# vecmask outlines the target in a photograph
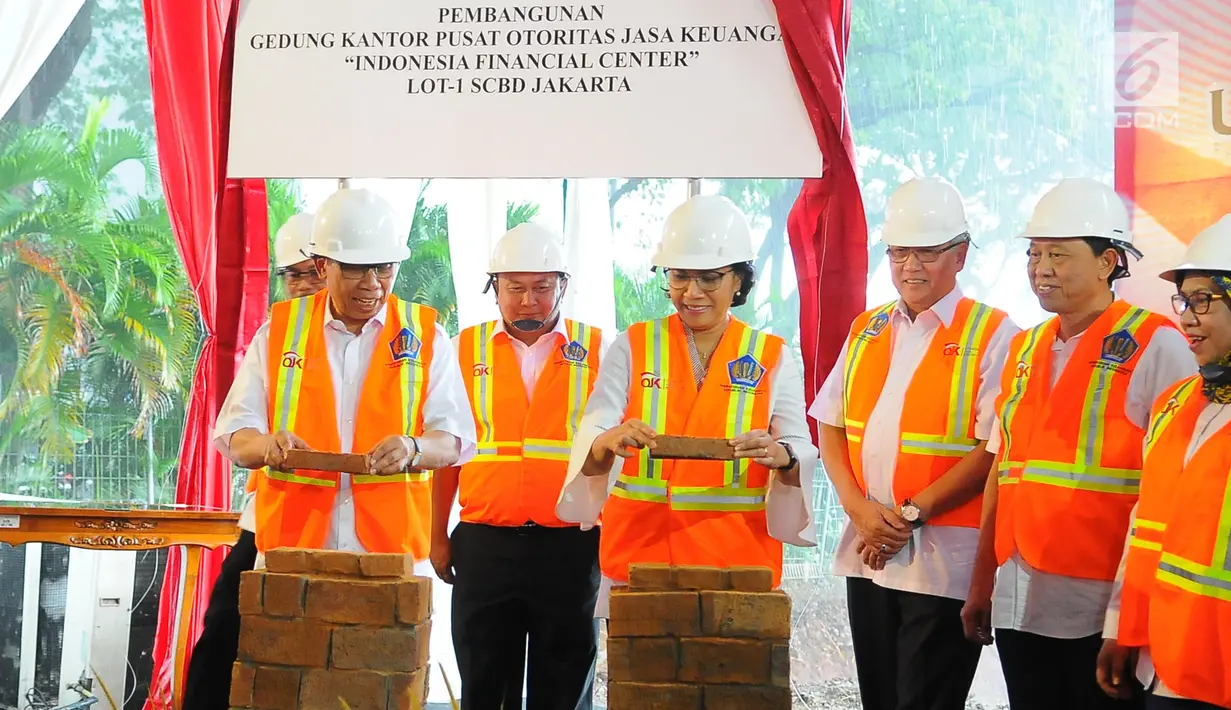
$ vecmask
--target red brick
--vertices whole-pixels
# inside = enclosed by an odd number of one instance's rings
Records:
[[[792,710],[792,694],[789,688],[766,686],[712,685],[704,688],[704,710]]]
[[[415,564],[413,556],[408,554],[365,554],[360,557],[360,569],[363,577],[388,578],[404,578],[412,576]]]
[[[286,452],[284,466],[291,469],[307,469],[325,471],[333,471],[356,474],[366,474],[370,472],[368,457],[364,454],[323,452],[304,449],[294,449]]]
[[[265,567],[269,572],[300,574],[313,572],[308,556],[310,550],[303,548],[276,548],[265,552]]]
[[[608,707],[612,710],[702,710],[702,687],[678,684],[633,683],[611,682],[608,686]],[[753,706],[749,706],[740,710],[752,710]]]
[[[371,628],[365,627],[343,627],[334,630],[330,660],[331,668],[354,670],[364,669],[408,673],[427,665],[429,648],[430,622],[414,627]]]
[[[655,446],[649,451],[650,458],[659,459],[725,460],[734,460],[734,449],[727,439],[661,435],[655,437]]]
[[[298,618],[304,615],[304,599],[307,578],[301,575],[281,574],[270,573],[264,576],[264,602],[263,606],[264,614],[270,616]]]
[[[771,650],[771,684],[778,687],[790,687],[790,650],[788,645],[782,644],[775,644]]]
[[[397,584],[397,622],[404,624],[418,624],[430,618],[432,609],[432,599],[431,580],[426,577],[413,577]]]
[[[326,664],[330,643],[331,627],[306,620],[293,620],[271,619],[259,616],[249,616],[242,619],[239,647],[239,660],[267,664],[323,668]]]
[[[426,706],[428,690],[427,669],[421,669],[409,674],[394,674],[389,677],[389,693],[388,706],[389,710],[421,710]]]
[[[665,592],[635,592],[613,589],[610,599],[609,635],[614,636],[696,636],[699,632],[699,614],[698,593],[677,591]]]
[[[301,677],[301,670],[294,668],[259,666],[256,672],[253,697],[253,707],[271,710],[287,710],[297,708]]]
[[[395,585],[388,583],[343,579],[311,578],[307,585],[305,617],[336,623],[388,626],[394,624],[395,596]]]
[[[725,590],[729,588],[729,582],[726,570],[721,568],[696,566],[679,566],[674,569],[674,588],[681,590]]]
[[[727,570],[730,582],[730,588],[735,591],[752,592],[769,592],[773,590],[773,571],[767,567],[732,567]]]
[[[263,610],[263,573],[259,571],[243,571],[241,575],[239,594],[239,611],[241,615],[260,615]]]
[[[755,593],[718,591],[720,592],[701,592],[701,628],[703,636],[748,637],[766,639],[788,639],[790,635],[791,602],[785,592]]]
[[[335,550],[310,550],[308,554],[308,560],[313,572],[325,574],[358,577],[361,573],[361,554],[357,553]]]
[[[628,682],[666,682],[676,680],[676,670],[678,661],[677,640],[669,637],[616,637],[608,639],[607,650],[608,678],[613,681]]]
[[[304,710],[341,710],[343,701],[353,710],[385,710],[388,698],[389,676],[377,672],[366,670],[310,670],[305,672],[300,693],[300,707]]]
[[[769,682],[770,672],[770,645],[765,642],[735,639],[687,638],[680,641],[679,680],[691,683],[761,684]]]
[[[643,563],[629,565],[629,582],[628,587],[633,590],[643,591],[658,590],[671,590],[673,586],[673,573],[670,565],[662,564]]]
[[[255,671],[254,665],[237,662],[233,665],[229,704],[236,708],[247,708],[252,707],[253,691]]]

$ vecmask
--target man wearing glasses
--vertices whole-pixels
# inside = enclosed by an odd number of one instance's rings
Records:
[[[430,575],[431,470],[452,465],[473,451],[474,427],[452,344],[430,308],[402,301],[391,294],[398,264],[410,256],[392,206],[370,191],[343,189],[328,198],[313,219],[311,253],[327,289],[311,296],[273,304],[270,320],[256,332],[221,411],[215,430],[215,446],[237,465],[254,470],[256,480],[255,539],[260,553],[280,546],[413,554],[419,575]],[[368,454],[369,471],[362,475],[284,468],[285,454],[293,448]],[[186,697],[184,708],[226,708],[239,633],[232,644],[210,659],[212,687],[201,689],[201,697]]]
[[[1196,362],[1182,333],[1164,317],[1117,300],[1112,283],[1129,275],[1127,254],[1142,258],[1133,243],[1128,210],[1112,188],[1091,179],[1064,179],[1040,199],[1021,238],[1028,241],[1028,277],[1042,308],[1055,316],[1013,338],[1002,376],[996,423],[987,450],[997,455],[997,476],[988,479],[978,559],[963,617],[969,638],[990,645],[993,631],[1012,707],[1091,710],[1138,706],[1141,696],[1127,704],[1107,697],[1096,683],[1096,665],[1106,613],[1141,478],[1143,446],[1152,404],[1171,384],[1197,373]]]
[[[313,215],[309,213],[299,213],[289,218],[277,232],[274,245],[276,274],[281,278],[286,295],[291,298],[311,296],[325,287],[324,279],[318,272],[310,254],[311,234]]]
[[[985,449],[993,425],[997,380],[1011,337],[1019,330],[1003,312],[962,296],[956,280],[966,261],[971,238],[960,193],[940,178],[920,178],[904,183],[890,198],[882,234],[899,300],[866,312],[855,320],[837,363],[815,400],[810,415],[819,421],[821,458],[850,519],[835,554],[834,573],[847,577],[849,613],[862,703],[867,710],[962,710],[980,657],[980,647],[964,637],[960,613],[968,589],[979,537],[981,496],[994,458]]]

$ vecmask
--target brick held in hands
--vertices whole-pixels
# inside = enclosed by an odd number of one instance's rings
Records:
[[[243,571],[241,575],[239,591],[238,606],[241,615],[260,615],[263,611],[263,586],[264,576],[261,571]]]
[[[342,708],[341,699],[353,710],[385,709],[388,698],[389,676],[370,670],[314,670],[305,671],[300,693],[300,707],[304,710],[330,710]]]
[[[698,592],[669,591],[643,592],[613,590],[610,599],[609,635],[614,636],[695,636],[700,632]]]
[[[611,682],[608,686],[608,707],[614,710],[632,709],[641,710],[702,710],[702,686],[671,683],[639,683]],[[752,710],[753,706],[749,706],[743,710]]]
[[[305,613],[307,618],[342,624],[363,624],[379,626],[393,625],[395,617],[395,585],[381,582],[345,579],[311,578],[307,586]]]
[[[248,708],[252,706],[255,671],[256,667],[254,665],[237,662],[233,664],[229,703],[233,708]]]
[[[771,649],[771,684],[778,687],[789,687],[790,683],[790,650],[788,645],[784,644],[775,644]]]
[[[239,660],[264,664],[322,668],[326,665],[330,642],[331,626],[301,619],[289,620],[250,616],[242,620],[239,644]]]
[[[352,670],[370,670],[409,673],[428,664],[430,621],[418,626],[377,628],[363,627],[343,627],[333,630],[330,668]]]
[[[767,567],[730,567],[727,571],[730,582],[730,588],[735,591],[750,592],[768,592],[773,591],[773,571]]]
[[[252,707],[264,710],[283,710],[297,708],[301,677],[301,669],[282,667],[259,666],[256,671],[254,686]]]
[[[356,474],[368,474],[370,468],[368,458],[365,454],[341,453],[335,453],[297,449],[293,449],[285,453],[284,467],[292,470],[305,469]]]
[[[610,637],[607,643],[607,652],[608,677],[611,681],[644,682],[667,682],[676,680],[678,659],[678,641],[671,637]]]
[[[301,548],[282,547],[269,550],[265,554],[265,567],[269,572],[280,573],[304,574],[313,572],[312,564],[309,558],[309,554],[312,550]]]
[[[673,573],[672,568],[669,564],[649,563],[642,563],[629,565],[629,588],[633,590],[671,590],[673,586]]]
[[[727,591],[701,592],[701,633],[706,636],[735,637],[747,637],[767,639],[790,639],[791,599],[783,592],[756,593]]]
[[[394,674],[389,677],[389,694],[387,707],[391,710],[422,710],[427,704],[428,685],[426,669],[420,669],[408,674]]]
[[[383,578],[405,578],[413,575],[414,565],[413,555],[403,554],[370,553],[359,556],[360,571],[364,577]]]
[[[325,574],[357,577],[361,575],[361,559],[363,555],[353,552],[334,550],[312,550],[308,552],[309,564],[313,572]]]
[[[712,638],[686,638],[680,640],[679,680],[691,683],[706,683],[764,684],[768,682],[770,674],[770,643],[752,640]]]
[[[704,710],[792,710],[792,694],[789,688],[768,686],[728,685],[712,685],[704,687]]]
[[[658,435],[654,439],[655,445],[649,449],[649,458],[656,459],[728,460],[734,459],[734,449],[727,439]]]
[[[305,576],[300,575],[268,573],[264,575],[263,613],[268,616],[299,618],[303,616],[304,610],[304,598],[307,580]]]
[[[424,577],[413,577],[397,584],[396,600],[397,610],[397,621],[402,624],[419,624],[430,618],[432,609],[432,583],[430,578]]]
[[[730,587],[726,570],[721,568],[698,566],[678,566],[674,568],[673,584],[676,589],[683,590],[725,590]]]

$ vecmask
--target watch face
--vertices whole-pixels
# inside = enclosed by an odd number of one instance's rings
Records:
[[[908,505],[903,507],[902,512],[902,517],[908,522],[916,522],[919,517],[919,509],[913,505]]]

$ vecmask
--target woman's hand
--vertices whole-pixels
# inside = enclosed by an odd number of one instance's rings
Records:
[[[605,475],[615,457],[628,458],[638,455],[634,449],[654,448],[656,434],[653,429],[640,420],[630,419],[596,437],[591,447],[591,456],[598,465],[592,474],[588,469],[585,475]]]
[[[772,469],[784,469],[790,462],[790,456],[784,447],[773,439],[766,430],[753,430],[740,435],[730,440],[730,444],[734,447],[734,454],[736,458],[751,458],[755,463],[763,465]]]

